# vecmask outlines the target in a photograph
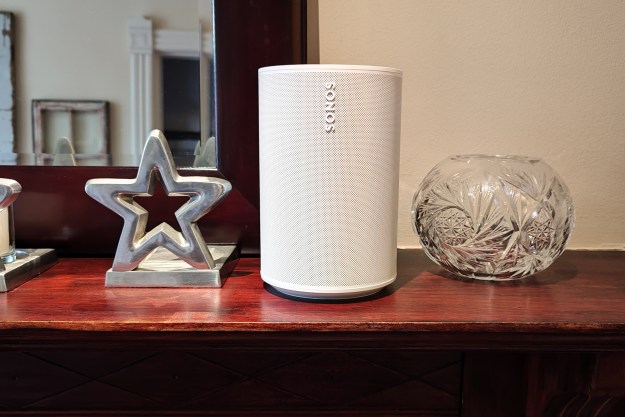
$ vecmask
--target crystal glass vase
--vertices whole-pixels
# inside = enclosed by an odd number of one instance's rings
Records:
[[[553,169],[539,158],[515,156],[459,155],[446,158],[429,172],[414,195],[412,206],[412,217],[413,225],[427,255],[437,263],[456,275],[487,280],[509,280],[522,278],[544,270],[563,252],[574,225],[574,209],[570,193],[566,185]]]

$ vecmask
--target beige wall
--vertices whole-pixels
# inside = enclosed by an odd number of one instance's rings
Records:
[[[412,195],[430,168],[447,155],[463,153],[519,154],[542,157],[561,174],[571,190],[577,210],[576,228],[570,243],[571,248],[625,248],[625,2],[618,0],[517,0],[464,1],[408,0],[319,0],[319,36],[320,62],[393,66],[404,70],[400,180],[399,247],[418,246],[418,240],[412,233],[409,214]]]
[[[15,43],[16,65],[16,86],[17,148],[19,152],[32,152],[31,113],[31,99],[106,100],[110,102],[110,120],[112,151],[113,155],[124,155],[134,150],[127,144],[130,133],[130,62],[128,32],[128,21],[132,18],[142,16],[151,18],[155,28],[198,30],[198,0],[1,0],[0,9],[13,12],[16,17],[17,34]]]

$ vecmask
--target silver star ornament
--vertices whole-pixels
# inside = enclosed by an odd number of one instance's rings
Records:
[[[85,188],[86,193],[94,199],[119,215],[125,220],[113,263],[112,271],[130,271],[136,268],[142,260],[159,247],[165,248],[196,269],[215,269],[215,262],[209,251],[196,222],[215,207],[231,191],[231,184],[224,179],[196,176],[182,177],[177,173],[171,152],[163,133],[154,129],[146,142],[135,179],[92,179],[87,182]],[[163,223],[146,233],[148,211],[134,201],[134,197],[154,195],[157,172],[160,173],[162,184],[168,196],[188,196],[189,200],[174,213],[182,231],[177,231],[167,223]]]

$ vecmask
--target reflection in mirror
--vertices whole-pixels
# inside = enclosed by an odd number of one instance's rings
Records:
[[[63,137],[56,140],[53,152],[54,157],[53,161],[53,165],[60,166],[75,166],[77,165],[75,157],[76,152],[73,147],[73,143],[71,142],[69,138]]]
[[[45,165],[52,159],[55,165],[60,165],[64,159],[56,156],[67,154],[67,145],[71,148],[72,152],[81,162],[89,160],[97,165],[105,165],[109,159],[109,136],[108,132],[109,120],[109,107],[106,101],[73,101],[32,100],[32,122],[34,149],[34,154],[38,165]],[[64,145],[59,148],[59,142]]]
[[[15,125],[14,100],[14,65],[13,46],[12,44],[14,36],[13,21],[13,14],[6,12],[0,12],[0,26],[1,30],[0,35],[0,163],[10,163],[14,162],[13,149]]]
[[[0,17],[11,16],[14,29],[11,37],[15,75],[13,84],[15,104],[12,108],[16,131],[11,135],[4,128],[4,114],[0,114],[0,163],[47,165],[70,159],[54,157],[50,152],[58,138],[67,137],[75,152],[74,159],[77,165],[104,165],[136,166],[150,131],[156,128],[163,131],[168,140],[178,166],[215,167],[215,162],[212,15],[212,0],[2,0]],[[108,134],[109,144],[105,149],[93,141],[103,140],[93,128],[88,113],[77,116],[74,110],[36,119],[35,104],[45,101],[66,102],[107,102],[109,116],[104,127]],[[2,84],[0,91],[0,103],[13,96],[11,91]],[[48,134],[43,143],[37,135],[37,128]],[[0,64],[4,65],[4,50],[0,50]]]

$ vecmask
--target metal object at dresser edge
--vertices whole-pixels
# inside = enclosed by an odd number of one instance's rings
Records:
[[[109,269],[106,273],[105,286],[110,287],[185,287],[220,288],[238,261],[238,251],[236,245],[206,245],[215,263],[215,267],[211,269],[196,269],[164,248],[159,248],[142,261],[136,269],[131,271],[116,271]]]
[[[49,268],[57,262],[57,257],[54,249],[18,249],[16,252],[17,259],[10,263],[4,264],[5,270],[0,272],[0,292],[6,292],[14,289]]]

